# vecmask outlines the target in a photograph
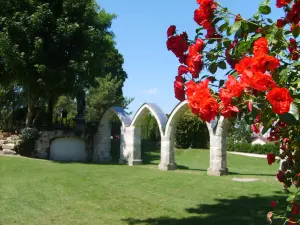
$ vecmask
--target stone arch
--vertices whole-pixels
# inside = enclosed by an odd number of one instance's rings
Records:
[[[162,140],[161,158],[159,166],[159,169],[164,170],[172,170],[176,169],[176,165],[174,156],[174,152],[175,146],[174,147],[175,138],[175,134],[177,125],[180,120],[180,117],[185,113],[188,108],[188,104],[187,101],[183,101],[178,104],[172,111],[168,119],[165,130],[163,141]]]
[[[161,142],[164,138],[164,133],[167,122],[168,119],[166,115],[158,105],[154,103],[144,103],[138,110],[133,118],[133,119],[130,126],[130,130],[128,130],[128,135],[127,137],[132,145],[129,147],[128,152],[131,152],[130,160],[129,161],[129,165],[141,164],[142,163],[141,156],[141,125],[148,113],[149,112],[153,115],[156,120],[157,121],[160,132],[161,138]]]
[[[126,114],[125,110],[120,107],[116,106],[114,106],[110,108],[104,113],[99,125],[98,130],[94,137],[93,152],[93,161],[96,162],[109,162],[111,159],[110,152],[111,142],[111,128],[109,123],[112,117],[115,115],[120,119],[122,126],[121,125],[120,146],[120,157],[119,162],[122,163],[125,161],[127,152],[125,151],[126,149],[125,137],[126,127],[130,127],[131,121],[130,117]]]

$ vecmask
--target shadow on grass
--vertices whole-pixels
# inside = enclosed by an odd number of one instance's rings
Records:
[[[248,197],[250,196],[243,196],[236,199],[216,199],[217,203],[212,205],[206,204],[201,204],[194,208],[184,209],[191,215],[183,218],[165,217],[140,219],[128,218],[123,220],[129,225],[137,225],[141,224],[146,225],[211,225],[260,225],[269,224],[266,216],[268,212],[272,210],[269,204],[273,200],[285,201],[285,196],[281,194],[282,195],[267,196],[269,197],[259,195]],[[279,225],[284,223],[281,221],[275,221],[271,224]]]
[[[229,171],[228,175],[237,175],[252,176],[270,176],[275,177],[275,174],[268,174],[260,173],[256,174],[252,173],[254,174],[246,173],[241,173],[231,172]],[[184,170],[197,171],[204,172],[202,171],[206,172],[208,170],[206,169],[196,169],[190,168],[186,166],[181,165],[177,165],[177,169]]]

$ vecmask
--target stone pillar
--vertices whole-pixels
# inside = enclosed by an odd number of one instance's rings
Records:
[[[98,132],[94,137],[94,141],[93,160],[95,162],[102,163],[106,163],[111,161],[110,151],[111,143],[111,136],[110,138],[111,130],[109,124],[104,124],[100,125]]]
[[[168,139],[166,136],[162,136],[164,137],[161,137],[161,157],[159,167],[160,170],[176,170],[177,166],[175,162],[174,153],[174,141],[171,140],[172,137]]]
[[[226,151],[226,141],[228,133],[228,130],[230,126],[230,122],[226,119],[224,117],[220,117],[220,119],[218,120],[216,125],[214,125],[214,121],[213,121],[209,124],[210,123],[206,123],[209,131],[210,139],[210,165],[208,169],[207,174],[213,176],[220,176],[228,174],[227,162]]]
[[[126,163],[126,159],[125,154],[126,156],[126,151],[125,146],[126,148],[125,139],[126,127],[125,129],[122,125],[120,135],[120,153],[119,164],[124,164]]]
[[[130,166],[142,164],[141,155],[141,128],[139,127],[127,127],[126,129],[125,136],[124,141],[125,139],[125,152],[127,153],[128,161],[128,165],[130,165]]]

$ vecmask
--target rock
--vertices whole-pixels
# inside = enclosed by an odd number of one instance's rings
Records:
[[[8,140],[0,140],[0,145],[5,144],[9,143],[6,141]]]
[[[11,144],[7,143],[9,144],[3,144],[2,147],[3,149],[7,149],[12,150],[15,148],[15,145],[10,143]]]
[[[8,155],[16,155],[18,154],[14,151],[9,149],[4,149],[0,152],[3,154]]]

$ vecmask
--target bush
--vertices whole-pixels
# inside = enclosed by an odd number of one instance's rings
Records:
[[[181,117],[176,130],[175,139],[175,144],[176,148],[185,149],[190,148],[188,147],[195,148],[201,148],[203,149],[208,148],[209,140],[209,135],[208,130],[206,125],[203,121],[199,120],[201,119],[193,114],[192,114],[190,110],[189,110]]]
[[[21,138],[22,142],[21,142],[19,150],[19,154],[26,156],[31,156],[35,149],[35,142],[39,136],[39,132],[37,129],[28,127],[21,130]]]
[[[269,143],[264,145],[260,145],[258,144],[252,145],[249,143],[228,143],[227,148],[228,151],[239,152],[251,153],[260,154],[267,154],[271,152],[272,152],[275,154],[279,154],[279,146],[272,143]]]

